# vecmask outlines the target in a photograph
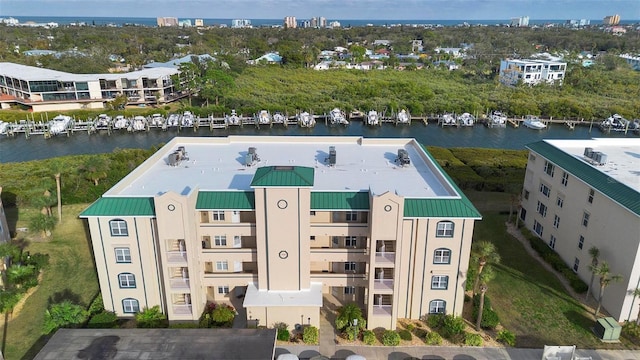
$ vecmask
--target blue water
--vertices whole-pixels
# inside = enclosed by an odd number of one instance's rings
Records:
[[[42,23],[55,22],[61,25],[83,22],[88,25],[94,24],[98,26],[111,24],[120,26],[125,25],[157,26],[156,18],[130,17],[90,17],[86,16],[72,17],[53,17],[31,16],[13,16],[21,23],[32,21],[38,23]],[[453,26],[461,24],[465,22],[472,25],[487,25],[504,24],[509,23],[509,19],[485,20],[410,20],[403,19],[399,20],[351,19],[327,19],[328,22],[335,20],[339,21],[343,27],[350,26],[355,27],[366,26],[369,24],[376,26],[381,26],[395,24],[425,24],[449,26]],[[250,19],[253,26],[258,27],[262,26],[283,25],[282,19]],[[222,24],[231,25],[231,19],[203,19],[205,25],[218,25]],[[539,25],[553,23],[560,24],[564,24],[567,20],[548,20],[542,19],[540,20],[530,20],[529,25]],[[631,24],[639,22],[639,20],[623,20],[620,24]],[[602,19],[597,20],[591,20],[591,25],[598,25],[602,24]],[[6,18],[10,15],[4,15]]]
[[[179,132],[175,130],[164,132],[156,129],[143,133],[115,133],[109,136],[106,132],[97,134],[75,133],[69,137],[63,136],[46,139],[42,136],[32,136],[29,140],[19,136],[14,138],[0,137],[0,163],[24,161],[76,154],[93,154],[110,152],[118,148],[147,148],[167,142],[175,136],[216,136],[239,135],[347,136],[384,137],[396,137],[415,138],[424,144],[442,147],[470,147],[516,149],[524,149],[526,144],[545,139],[586,139],[594,137],[625,137],[622,133],[603,134],[595,126],[590,133],[588,126],[578,126],[572,131],[560,124],[555,124],[542,131],[537,131],[525,128],[487,128],[481,125],[467,128],[442,128],[434,124],[425,125],[415,122],[411,125],[397,126],[387,124],[377,127],[369,127],[359,122],[353,121],[349,127],[328,127],[321,123],[312,129],[301,128],[294,126],[287,128],[278,127],[257,129],[253,126],[230,128],[226,130],[217,130],[201,129],[196,133],[191,129]],[[638,138],[638,136],[630,134],[625,136]]]

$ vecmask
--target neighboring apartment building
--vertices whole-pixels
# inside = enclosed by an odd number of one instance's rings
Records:
[[[0,244],[9,242],[11,239],[11,237],[9,228],[1,197],[0,198]],[[2,187],[0,187],[0,196],[2,192]]]
[[[8,108],[10,104],[20,104],[30,107],[34,112],[55,111],[78,109],[99,109],[104,108],[106,103],[119,95],[127,95],[130,104],[164,103],[175,100],[177,96],[171,79],[172,75],[179,73],[178,69],[159,67],[124,73],[90,74],[75,74],[6,62],[0,62],[0,105],[4,108]]]
[[[620,22],[620,16],[617,14],[614,15],[606,16],[603,18],[603,24],[606,25],[618,25]]]
[[[318,326],[324,295],[342,303],[355,302],[364,309],[368,328],[395,328],[397,318],[417,318],[428,313],[461,314],[474,224],[480,214],[424,148],[413,139],[372,139],[356,137],[310,137],[231,136],[227,138],[175,138],[107,192],[80,215],[88,221],[105,308],[123,316],[130,316],[144,307],[160,305],[170,320],[198,320],[207,301],[226,302],[246,310],[247,320],[268,326],[280,322]]]
[[[543,60],[525,59],[506,59],[501,60],[499,78],[500,82],[507,85],[515,85],[519,82],[531,85],[536,85],[544,82],[551,83],[557,83],[562,84],[565,74],[567,63],[563,62]]]
[[[640,140],[629,138],[600,138],[588,140],[546,140],[527,145],[530,152],[525,178],[520,216],[527,228],[533,231],[561,256],[564,261],[588,284],[591,278],[589,248],[595,245],[600,251],[599,261],[606,261],[610,265],[612,274],[620,274],[624,277],[622,283],[611,283],[605,291],[603,306],[617,321],[636,320],[640,300],[629,293],[640,286],[640,171],[638,156],[640,152]],[[593,296],[597,298],[599,289],[597,276],[592,291]]]
[[[178,19],[175,17],[157,17],[157,24],[159,27],[174,26],[178,26]]]
[[[284,26],[287,28],[297,28],[297,24],[296,19],[294,16],[288,16],[284,18]]]

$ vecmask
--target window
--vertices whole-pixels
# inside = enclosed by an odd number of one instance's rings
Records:
[[[523,221],[525,221],[526,217],[526,214],[527,212],[525,208],[522,208],[520,212],[520,219]]]
[[[564,199],[563,197],[559,196],[558,195],[556,203],[559,208],[562,208],[563,207]]]
[[[439,248],[434,251],[434,264],[450,264],[451,250],[444,248]]]
[[[538,200],[537,207],[537,211],[542,217],[546,217],[547,208],[546,205],[545,205],[539,201]]]
[[[445,313],[446,303],[444,300],[434,300],[429,302],[429,313],[432,314],[443,314]]]
[[[537,157],[533,154],[529,154],[529,161],[534,162],[535,162],[536,158]]]
[[[353,286],[346,286],[348,287],[344,287],[344,295],[351,295],[355,294],[355,287]]]
[[[356,247],[357,245],[357,241],[355,236],[348,236],[346,237],[345,238],[345,247]]]
[[[585,227],[587,227],[589,222],[590,214],[586,212],[583,213],[582,225]]]
[[[554,235],[551,235],[549,243],[549,247],[553,249],[555,248],[556,238]]]
[[[540,236],[541,237],[543,233],[543,226],[535,220],[534,219],[534,224],[533,228],[534,232]]]
[[[226,236],[224,235],[215,235],[214,238],[214,242],[215,246],[226,246],[227,244]]]
[[[123,309],[123,313],[135,313],[139,312],[139,305],[138,300],[131,298],[126,298],[122,300]]]
[[[310,236],[310,240],[313,241],[317,240],[316,239],[316,237],[314,236]]]
[[[540,192],[545,196],[548,198],[550,194],[551,190],[546,184],[542,183],[540,185]]]
[[[574,262],[573,268],[574,272],[577,272],[579,268],[579,264],[580,262],[578,258],[576,257],[574,261]]]
[[[225,215],[224,211],[220,210],[218,210],[212,212],[213,220],[216,221],[224,221],[225,219]]]
[[[113,236],[128,236],[128,232],[127,225],[126,221],[117,219],[118,220],[111,220],[109,223],[112,237]]]
[[[447,221],[441,221],[437,223],[436,233],[436,237],[453,237],[453,234],[454,226],[453,222]]]
[[[562,179],[561,181],[562,185],[566,187],[568,183],[568,179],[569,175],[567,172],[563,172]]]
[[[228,262],[226,261],[216,261],[216,270],[221,271],[228,271]]]
[[[579,238],[578,247],[579,249],[583,249],[585,239],[584,236],[580,235]]]
[[[316,216],[316,211],[310,211],[310,216]]]
[[[131,263],[131,259],[130,248],[126,247],[122,248],[115,248],[115,252],[116,262],[119,263]]]
[[[357,221],[357,212],[347,212],[346,215],[346,221],[349,222],[353,222]]]
[[[448,286],[448,276],[442,275],[433,275],[431,281],[431,289],[446,290]]]
[[[356,263],[354,262],[345,262],[344,267],[346,272],[347,271],[356,271]]]
[[[559,227],[560,219],[558,215],[554,215],[554,225],[553,223],[554,228],[558,229]]]
[[[225,295],[229,293],[229,286],[228,286],[224,285],[226,286],[218,286],[218,294],[223,294]]]
[[[588,198],[588,202],[591,204],[593,203],[594,197],[594,190],[592,189],[590,189]]]
[[[547,161],[545,161],[544,170],[545,173],[550,176],[553,177],[555,169],[555,166],[549,162]]]
[[[129,273],[122,273],[118,275],[119,283],[120,288],[135,288],[136,286],[135,276],[133,274]]]
[[[524,191],[524,195],[523,196],[525,200],[528,200],[529,198],[530,193],[529,191],[525,189]]]

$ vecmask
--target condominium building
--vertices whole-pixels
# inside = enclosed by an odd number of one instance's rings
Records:
[[[607,287],[603,302],[604,307],[617,321],[636,320],[640,299],[629,293],[640,286],[640,177],[638,155],[640,151],[640,143],[637,139],[613,138],[600,138],[587,140],[544,140],[527,146],[530,151],[525,178],[520,216],[528,228],[542,239],[588,284],[591,278],[589,249],[594,246],[600,250],[599,262],[608,262],[612,274],[622,274],[623,281],[618,283],[613,282]],[[597,298],[599,290],[599,277],[595,278],[592,295]]]
[[[287,28],[297,28],[297,24],[296,19],[294,16],[288,16],[284,18],[284,26]]]
[[[251,24],[251,20],[247,19],[233,19],[231,22],[231,27],[234,28],[248,28],[252,26]]]
[[[613,15],[605,16],[603,19],[603,24],[606,25],[618,25],[620,22],[620,16],[617,14]]]
[[[501,60],[499,78],[500,82],[507,85],[515,85],[520,82],[531,85],[536,85],[544,82],[551,83],[557,83],[562,84],[565,74],[567,63],[563,62],[543,60],[523,59],[506,59]]]
[[[3,109],[8,107],[12,104],[19,104],[30,107],[34,112],[80,109],[99,109],[104,108],[105,104],[119,95],[126,95],[130,104],[164,103],[175,100],[178,96],[170,76],[180,73],[178,69],[163,67],[145,69],[126,73],[88,74],[75,74],[6,62],[0,62],[0,104]]]
[[[157,24],[159,27],[174,26],[178,26],[178,19],[175,17],[158,17],[157,20]]]
[[[226,138],[175,138],[103,195],[80,215],[88,221],[105,308],[123,316],[129,316],[144,307],[160,305],[171,321],[198,320],[207,301],[231,303],[249,321],[268,326],[278,322],[319,326],[320,309],[326,296],[339,303],[355,302],[362,307],[369,328],[395,328],[397,318],[417,318],[428,313],[461,314],[474,223],[481,215],[425,149],[413,139],[372,139],[357,137],[310,137],[231,136]]]
[[[519,17],[511,18],[510,25],[510,26],[515,27],[525,27],[529,26],[529,17],[527,16],[521,16],[523,17]]]

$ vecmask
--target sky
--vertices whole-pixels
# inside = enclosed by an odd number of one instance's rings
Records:
[[[186,18],[222,19],[231,18],[266,19],[280,19],[286,16],[294,16],[298,19],[306,19],[323,16],[328,19],[460,20],[492,20],[509,19],[513,17],[527,16],[531,19],[567,20],[572,19],[585,19],[598,20],[608,15],[619,14],[622,20],[640,20],[640,0],[0,0],[0,17],[18,16],[139,17],[148,17],[153,18],[163,16]]]

